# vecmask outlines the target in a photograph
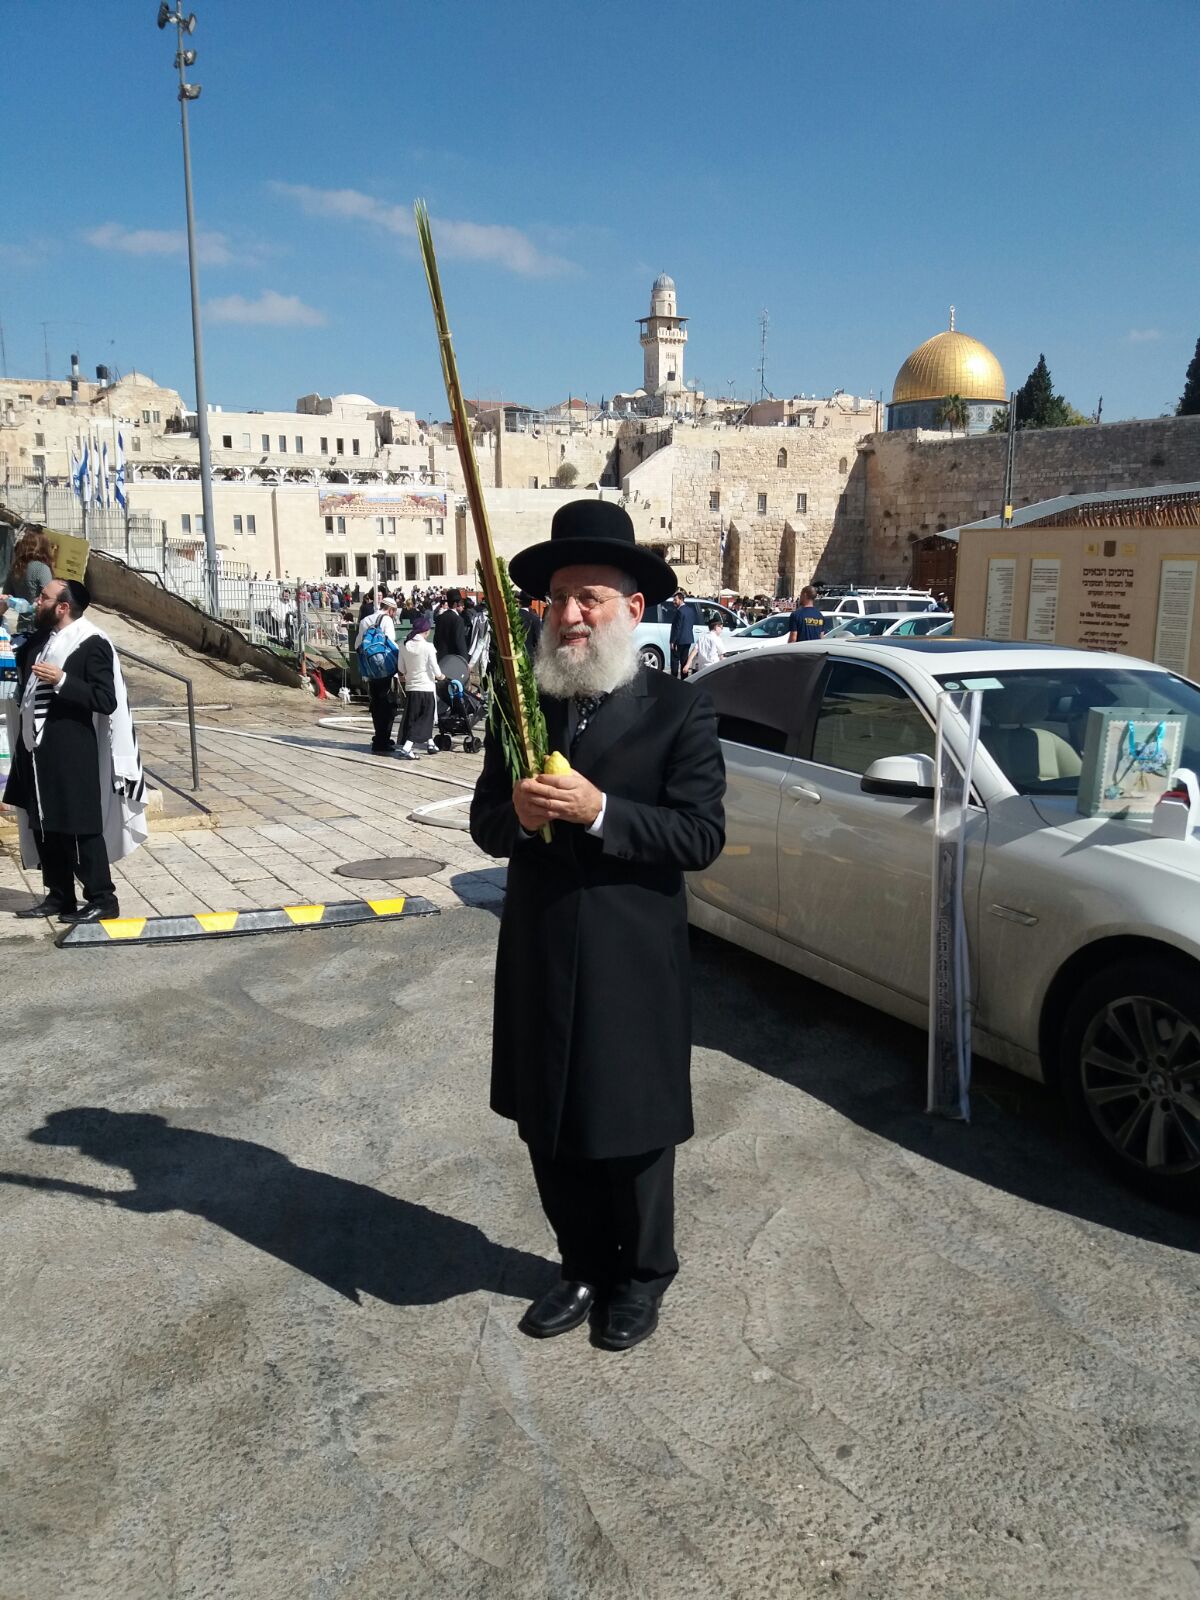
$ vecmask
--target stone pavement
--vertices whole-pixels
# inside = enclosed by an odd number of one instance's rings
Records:
[[[625,1356],[592,1348],[586,1327],[551,1342],[524,1339],[516,1323],[556,1257],[520,1138],[486,1107],[496,916],[466,907],[432,918],[269,938],[56,955],[6,987],[0,1082],[0,1589],[4,1600],[1019,1600],[1195,1600],[1200,1591],[1200,1277],[1195,1226],[1118,1189],[1066,1140],[1036,1088],[1001,1100],[980,1070],[971,1125],[933,1121],[920,1112],[924,1036],[717,941],[693,935],[695,1138],[679,1149],[676,1211],[681,1267],[655,1337]]]

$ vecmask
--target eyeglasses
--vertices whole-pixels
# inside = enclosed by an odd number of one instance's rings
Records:
[[[603,592],[590,589],[584,589],[580,591],[553,591],[549,597],[550,605],[554,608],[560,610],[565,608],[569,601],[574,600],[581,612],[592,612],[615,600],[623,599],[627,597],[615,591]]]

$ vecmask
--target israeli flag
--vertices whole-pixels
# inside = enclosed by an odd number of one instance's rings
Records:
[[[69,451],[69,477],[73,491],[78,495],[79,487],[80,459],[72,447]]]
[[[728,530],[723,521],[722,522],[719,546],[719,553],[720,559],[723,563],[726,551],[728,535]]]
[[[115,502],[122,510],[127,510],[127,503],[125,485],[125,476],[126,472],[123,436],[118,430],[116,441],[115,469],[113,483],[113,490]]]
[[[92,492],[92,485],[90,459],[90,439],[83,443],[83,452],[76,480],[76,491],[82,505],[90,505]]]
[[[99,467],[98,482],[98,502],[106,511],[111,505],[111,499],[107,440],[101,446],[98,452]]]

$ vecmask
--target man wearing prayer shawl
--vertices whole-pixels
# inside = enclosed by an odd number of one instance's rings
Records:
[[[146,839],[145,786],[123,680],[113,646],[105,634],[83,616],[91,598],[83,583],[51,578],[34,603],[35,630],[17,646],[18,705],[11,771],[3,798],[17,809],[24,865],[41,867],[45,891],[42,902],[15,913],[19,918],[56,915],[61,923],[92,922],[120,915],[109,863],[130,853]],[[78,906],[75,878],[82,883],[85,904]]]

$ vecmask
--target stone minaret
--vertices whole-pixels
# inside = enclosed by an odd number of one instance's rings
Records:
[[[656,279],[652,288],[650,316],[639,319],[641,330],[640,342],[644,353],[644,372],[643,387],[648,395],[669,395],[681,393],[684,387],[684,348],[687,340],[686,319],[677,314],[676,287],[672,278],[663,273]]]

